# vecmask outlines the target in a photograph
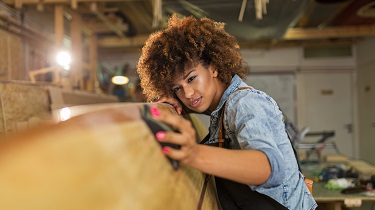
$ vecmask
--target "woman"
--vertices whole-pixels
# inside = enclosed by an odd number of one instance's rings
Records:
[[[239,47],[234,37],[225,32],[224,24],[205,18],[198,20],[192,17],[180,18],[174,15],[169,20],[167,28],[151,35],[143,47],[137,70],[141,80],[141,85],[148,99],[172,104],[180,115],[184,106],[187,111],[210,114],[209,139],[203,144],[196,144],[195,139],[195,133],[189,122],[180,117],[154,111],[153,115],[161,121],[174,127],[179,132],[158,132],[155,137],[160,141],[182,145],[179,150],[168,147],[163,147],[163,152],[172,159],[179,160],[181,164],[185,165],[215,176],[219,199],[223,209],[263,209],[267,208],[272,209],[315,209],[317,205],[304,183],[304,179],[298,168],[296,158],[286,133],[280,110],[275,101],[268,95],[245,84],[242,79],[247,73],[247,67],[242,57],[238,51]],[[223,125],[222,130],[228,143],[224,148],[209,146],[218,142],[221,121]]]

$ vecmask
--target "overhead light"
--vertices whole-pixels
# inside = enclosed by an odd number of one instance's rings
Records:
[[[120,85],[124,85],[128,83],[129,82],[129,78],[125,76],[116,76],[112,77],[112,80],[111,80],[113,84]]]
[[[71,58],[71,54],[66,51],[61,51],[57,53],[56,58],[57,64],[61,66],[62,68],[66,70],[70,70]]]

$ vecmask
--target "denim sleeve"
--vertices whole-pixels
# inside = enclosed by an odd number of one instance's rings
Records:
[[[282,119],[282,115],[275,101],[271,97],[260,91],[252,89],[239,91],[227,101],[226,121],[232,136],[238,140],[241,149],[258,150],[266,154],[271,166],[271,175],[265,183],[259,186],[250,186],[253,190],[259,187],[266,188],[276,186],[281,184],[285,175],[284,158],[281,151],[278,148],[278,143],[281,143],[285,137],[285,128]]]

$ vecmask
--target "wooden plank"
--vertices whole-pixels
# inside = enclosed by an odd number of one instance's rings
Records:
[[[78,7],[78,1],[76,0],[71,0],[71,5],[72,9],[77,9]]]
[[[203,184],[204,174],[193,169],[183,167],[178,170],[174,170],[155,139],[152,133],[141,118],[140,110],[144,104],[128,103],[119,103],[114,105],[108,105],[99,109],[92,106],[79,114],[75,108],[71,112],[80,115],[56,124],[46,125],[7,137],[7,141],[0,139],[0,209],[28,209],[49,210],[78,209],[82,210],[109,209],[153,210],[166,209],[192,210],[196,209]],[[202,209],[218,209],[213,182],[209,182]],[[176,114],[171,106],[164,104],[158,104],[158,109],[164,109]]]
[[[55,23],[54,27],[55,37],[55,44],[58,49],[62,47],[63,46],[64,30],[64,6],[62,5],[55,5],[55,14],[54,12],[55,18]]]
[[[22,8],[22,4],[23,4],[22,0],[15,0],[14,4],[16,9],[21,9]]]
[[[8,32],[4,31],[0,29],[0,46],[2,46],[2,50],[0,50],[0,80],[4,80],[8,79],[8,70],[9,66],[8,61],[8,51],[7,46],[8,48],[7,41],[7,37],[9,36]]]
[[[147,35],[139,35],[134,37],[128,38],[109,37],[104,38],[100,38],[98,41],[98,46],[101,47],[134,47],[143,46],[146,40],[148,39],[149,35],[150,34],[145,34]]]
[[[294,28],[288,29],[283,38],[283,39],[288,40],[301,40],[318,39],[337,38],[360,37],[371,36],[375,35],[375,26],[373,25],[363,25],[359,26],[336,27],[329,27],[321,29],[310,29]]]
[[[121,38],[125,37],[124,33],[114,24],[102,13],[96,10],[92,12],[97,16],[97,18],[100,20],[112,31],[118,35],[116,36],[119,36]]]
[[[82,44],[82,30],[81,32],[82,24],[82,19],[79,13],[74,11],[70,14],[72,15],[71,25],[71,33],[72,49],[71,54],[72,52],[72,57],[74,60],[71,65],[70,75],[70,81],[73,87],[79,87],[79,89],[83,89],[83,60],[82,55],[83,51]]]
[[[35,40],[39,38],[43,39],[43,42],[47,44],[51,44],[48,42],[54,42],[48,37],[46,37],[38,31],[26,25],[21,23],[20,21],[6,15],[2,14],[0,14],[0,25],[6,26],[8,30],[21,36],[24,36],[32,39]]]
[[[38,3],[36,7],[37,9],[37,11],[42,12],[44,11],[44,4],[42,3]]]
[[[90,91],[97,91],[99,88],[99,81],[97,75],[97,59],[98,55],[97,42],[97,38],[96,34],[91,34],[90,39],[89,51],[90,57],[89,63],[90,67],[90,74],[88,84],[88,88],[86,88]]]
[[[94,2],[124,2],[124,0],[76,0],[77,2],[78,3],[83,2],[81,3]],[[43,3],[50,4],[58,4],[63,3],[70,4],[72,0],[43,0]],[[36,4],[40,3],[41,0],[22,0],[22,5],[31,4]],[[20,0],[3,0],[3,2],[7,4],[11,4],[15,5],[17,3],[18,5]],[[127,0],[129,1],[131,0]]]

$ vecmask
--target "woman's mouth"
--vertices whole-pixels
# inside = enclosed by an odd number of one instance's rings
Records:
[[[196,99],[191,102],[190,106],[192,107],[196,107],[200,105],[202,97],[200,97]]]

